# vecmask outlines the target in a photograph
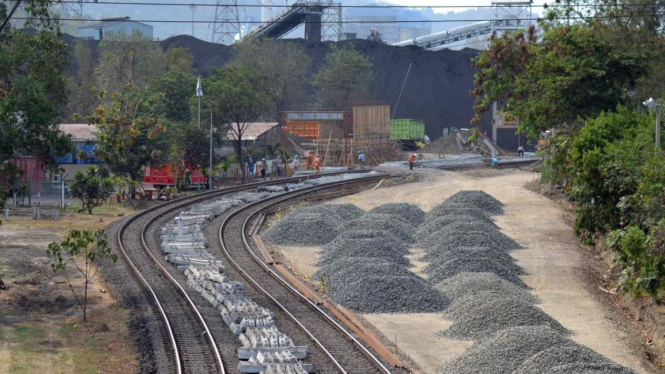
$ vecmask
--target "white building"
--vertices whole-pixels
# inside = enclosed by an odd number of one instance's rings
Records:
[[[153,27],[146,24],[130,20],[130,17],[122,17],[120,18],[112,18],[104,19],[100,22],[89,24],[78,28],[78,37],[87,40],[104,40],[104,35],[108,32],[130,34],[136,30],[140,31],[145,37],[152,39],[153,37]]]

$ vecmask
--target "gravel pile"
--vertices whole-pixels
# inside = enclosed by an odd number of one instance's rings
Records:
[[[541,373],[548,374],[635,374],[635,372],[629,369],[610,362],[611,363],[578,363],[562,365],[553,367]]]
[[[547,373],[552,372],[549,370],[563,365],[580,364],[613,364],[610,360],[587,347],[581,345],[571,341],[567,344],[550,348],[542,351],[536,354],[524,362],[513,374],[524,374]],[[629,370],[627,371],[617,371],[617,373],[633,373]],[[616,371],[610,371],[607,373],[613,373]]]
[[[448,329],[442,332],[441,336],[463,339],[481,340],[506,328],[522,326],[546,326],[563,334],[569,333],[566,329],[555,320],[540,309],[529,304],[509,299],[498,298],[478,293],[477,297],[481,298],[485,296],[484,302],[479,304],[475,303],[464,304],[470,309],[460,307],[455,310],[455,323]]]
[[[419,225],[414,222],[407,221],[407,219],[401,216],[383,213],[371,213],[369,212],[357,220],[361,222],[379,222],[377,221],[386,222],[392,222],[399,225],[403,228],[410,231],[415,230],[413,229]]]
[[[324,267],[318,271],[315,275],[318,279],[322,275],[326,277],[328,283],[334,285],[353,279],[363,278],[369,276],[383,276],[387,275],[394,276],[413,276],[414,274],[408,270],[406,266],[397,264],[393,262],[364,261],[368,258],[348,258],[333,262],[333,263]]]
[[[414,238],[412,235],[413,229],[395,220],[391,221],[375,220],[368,219],[368,215],[364,215],[358,219],[350,222],[342,226],[341,230],[342,232],[346,231],[369,230],[367,229],[389,231],[391,232],[402,241],[408,243],[414,243]]]
[[[450,260],[467,258],[482,259],[487,259],[492,260],[502,265],[517,275],[525,275],[526,273],[515,261],[508,253],[485,247],[460,247],[457,251],[449,252],[441,256],[430,261],[429,265],[426,266],[425,271],[428,273],[436,269]]]
[[[419,238],[428,236],[435,232],[444,231],[452,231],[459,230],[459,226],[454,226],[450,227],[451,225],[460,223],[467,224],[473,224],[488,230],[498,230],[498,227],[490,218],[486,217],[482,219],[478,219],[474,217],[466,215],[447,215],[430,219],[423,223],[419,228],[417,233]]]
[[[479,220],[486,219],[491,219],[490,214],[475,206],[470,204],[454,203],[450,203],[446,204],[444,200],[444,203],[442,203],[433,208],[430,212],[427,213],[428,219],[431,219],[437,217],[463,215],[475,217]]]
[[[318,213],[302,213],[296,214],[294,212],[276,223],[264,232],[263,238],[268,241],[279,245],[296,246],[315,246],[322,245],[331,241],[338,235],[339,231],[338,227],[339,223],[337,219],[330,215]]]
[[[317,264],[322,267],[329,263],[341,258],[366,257],[383,259],[398,264],[408,266],[411,262],[403,255],[408,254],[408,247],[404,246],[400,246],[386,238],[364,239],[343,239],[337,238],[322,248],[321,256]]]
[[[436,288],[449,298],[455,300],[466,298],[468,297],[472,298],[475,294],[487,292],[503,295],[507,298],[520,300],[523,302],[535,304],[541,302],[538,298],[525,290],[493,273],[485,272],[479,272],[475,273],[467,272],[461,272],[454,276],[446,279],[436,285]]]
[[[414,223],[415,225],[419,225],[423,222],[425,217],[425,213],[417,206],[412,204],[404,203],[387,203],[369,210],[369,214],[387,214],[392,215],[399,216],[410,222]]]
[[[361,229],[347,230],[340,232],[336,239],[367,239],[384,238],[389,240],[397,246],[409,247],[411,245],[404,241],[399,237],[392,232],[388,230],[382,230],[369,228],[367,229]]]
[[[345,221],[355,220],[365,214],[365,211],[353,204],[324,204],[320,205],[308,206],[296,209],[297,210],[291,214],[312,213],[331,214]]]
[[[492,273],[522,288],[527,288],[526,284],[510,269],[491,259],[485,258],[476,258],[471,257],[467,258],[454,259],[443,263],[435,268],[431,269],[427,272],[429,281],[435,285],[446,279],[463,272],[479,272],[483,273],[487,272]]]
[[[521,326],[506,329],[499,332],[488,339],[469,348],[457,358],[444,364],[441,368],[441,373],[452,374],[476,374],[481,373],[504,374],[510,374],[529,358],[546,349],[564,344],[570,341],[565,336],[547,326]]]
[[[479,309],[486,303],[497,300],[509,300],[513,302],[517,302],[527,304],[534,304],[533,301],[527,298],[525,302],[523,298],[516,296],[512,296],[490,291],[485,291],[455,299],[453,299],[452,304],[445,310],[443,315],[445,319],[454,320],[465,318],[470,311],[474,311]]]
[[[503,214],[503,208],[504,204],[490,195],[482,191],[476,190],[465,190],[457,193],[448,198],[443,204],[445,205],[450,204],[469,204],[475,206],[483,211],[493,215]]]
[[[334,285],[329,291],[335,301],[352,310],[363,313],[410,313],[437,312],[446,308],[448,301],[444,296],[423,279],[415,275],[405,276],[380,275],[378,276],[364,276]]]
[[[456,251],[459,247],[489,247],[499,251],[509,252],[509,251],[520,248],[519,244],[508,237],[501,233],[471,232],[453,232],[442,234],[439,236],[431,236],[420,243],[428,254],[427,259],[432,260],[448,253]]]

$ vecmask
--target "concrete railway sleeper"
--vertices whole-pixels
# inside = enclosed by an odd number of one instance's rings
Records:
[[[284,179],[244,185],[205,193],[192,197],[179,199],[165,206],[161,205],[147,210],[131,217],[119,227],[116,238],[117,248],[140,285],[144,288],[161,323],[160,333],[163,340],[162,345],[167,350],[166,355],[172,362],[172,373],[206,373],[215,372],[226,373],[217,345],[205,321],[183,287],[174,279],[151,252],[146,241],[146,230],[161,216],[176,210],[180,210],[189,205],[219,196],[253,189],[258,187],[287,183],[297,183],[311,177],[305,176]],[[321,174],[313,178],[335,175],[340,173]],[[190,221],[188,226],[193,227],[194,223]],[[174,247],[174,251],[183,249]],[[173,234],[165,231],[165,235]]]
[[[389,368],[338,322],[315,304],[309,300],[275,272],[254,253],[247,240],[246,233],[249,228],[248,222],[257,213],[286,201],[303,197],[314,192],[343,187],[347,188],[351,184],[374,182],[386,177],[386,174],[352,181],[343,181],[283,194],[271,199],[262,200],[243,207],[229,215],[220,226],[219,238],[223,251],[231,263],[254,287],[262,292],[295,323],[305,332],[309,338],[329,359],[329,366],[322,369],[331,369],[345,373],[390,373]]]

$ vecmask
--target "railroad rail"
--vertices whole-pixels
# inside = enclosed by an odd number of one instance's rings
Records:
[[[390,369],[339,322],[300,292],[257,255],[251,247],[247,235],[248,223],[259,213],[283,203],[325,190],[375,182],[387,177],[387,174],[378,174],[372,176],[350,180],[335,182],[285,193],[271,198],[251,203],[238,209],[226,217],[220,226],[218,234],[222,250],[227,259],[250,284],[264,295],[295,324],[296,324],[329,360],[329,364],[339,372],[346,373],[391,373]]]
[[[453,171],[455,170],[476,169],[493,168],[491,161],[485,159],[483,163],[475,163],[465,164],[461,163],[456,165],[439,166],[432,169]],[[520,167],[533,165],[541,161],[542,159],[537,160],[529,159],[528,160],[524,160],[502,161],[498,162],[494,167],[499,169]]]
[[[168,350],[167,357],[172,360],[173,373],[225,373],[224,362],[214,338],[203,316],[184,288],[157,259],[148,246],[146,238],[146,230],[163,215],[178,210],[195,203],[225,195],[248,190],[261,186],[297,182],[307,179],[342,174],[340,173],[325,173],[313,176],[302,176],[248,184],[203,193],[190,197],[178,199],[171,203],[150,208],[131,217],[119,227],[116,237],[116,241],[119,250],[139,284],[143,287],[161,320],[163,332],[163,344]],[[134,229],[137,224],[141,230]]]

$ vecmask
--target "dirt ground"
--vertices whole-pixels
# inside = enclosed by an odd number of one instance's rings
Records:
[[[88,322],[82,322],[82,313],[63,275],[53,273],[50,267],[51,260],[46,255],[46,249],[49,243],[61,240],[67,230],[73,228],[94,230],[103,228],[109,223],[119,218],[118,214],[126,215],[132,211],[123,207],[110,206],[99,208],[94,216],[75,214],[71,217],[62,217],[58,220],[43,220],[37,221],[27,217],[14,217],[3,221],[0,231],[0,274],[8,290],[0,290],[0,373],[125,373],[136,372],[138,367],[132,349],[126,322],[129,318],[129,312],[123,308],[100,278],[94,279],[89,289],[88,312]],[[69,275],[75,290],[82,291],[83,278],[70,268]]]
[[[463,172],[428,171],[422,172],[421,181],[400,186],[378,189],[338,199],[334,202],[351,202],[366,210],[388,202],[406,202],[415,204],[426,211],[460,190],[479,189],[491,194],[505,204],[505,214],[496,218],[496,222],[506,234],[522,245],[525,249],[511,253],[528,274],[522,278],[544,302],[538,306],[574,333],[572,339],[593,349],[620,364],[631,368],[639,373],[652,373],[644,364],[644,355],[638,343],[622,330],[612,318],[612,313],[587,290],[582,270],[583,266],[579,243],[559,206],[545,197],[526,188],[526,184],[539,178],[538,174],[512,170],[490,170]],[[470,346],[471,342],[438,338],[437,333],[449,327],[450,323],[434,313],[416,314],[367,314],[362,317],[377,329],[391,342],[396,339],[398,350],[413,359],[424,373],[434,373],[441,364],[456,357]],[[298,259],[300,269],[314,272],[317,253],[314,249],[286,248],[285,258]],[[413,264],[412,271],[419,272],[426,264],[418,260],[423,254],[421,249],[412,249],[409,257]]]

